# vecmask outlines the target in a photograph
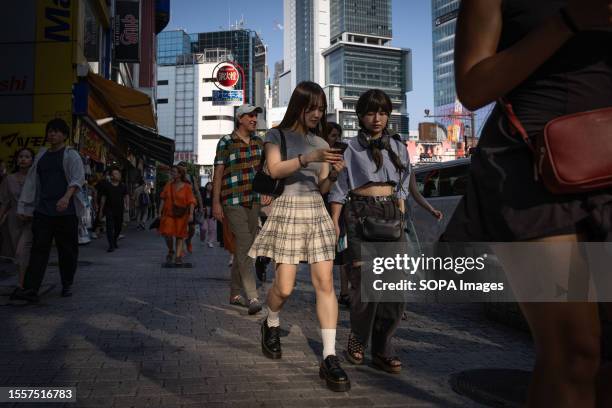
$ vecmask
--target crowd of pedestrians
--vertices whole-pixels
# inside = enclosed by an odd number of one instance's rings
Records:
[[[165,262],[181,267],[186,252],[191,253],[196,231],[202,243],[212,248],[216,239],[232,253],[228,304],[247,308],[251,316],[263,311],[255,277],[264,283],[268,262],[275,265],[274,279],[265,296],[266,315],[261,324],[261,352],[270,359],[283,358],[280,338],[281,312],[295,288],[298,265],[308,265],[316,297],[316,310],[323,347],[319,372],[331,391],[350,391],[351,383],[335,351],[339,303],[350,307],[350,326],[346,354],[349,364],[362,365],[369,349],[374,367],[389,373],[400,373],[403,365],[391,345],[406,306],[403,302],[364,301],[361,296],[362,269],[367,258],[386,255],[364,243],[377,240],[368,233],[370,224],[389,241],[405,243],[406,200],[410,197],[438,221],[444,216],[419,193],[404,140],[391,130],[392,100],[382,90],[372,89],[360,95],[355,109],[359,124],[358,135],[343,143],[341,125],[326,122],[327,98],[320,84],[302,81],[294,90],[282,122],[261,137],[256,134],[260,107],[243,104],[235,112],[235,130],[218,141],[212,181],[202,187],[183,161],[170,169],[171,178],[158,196],[141,181],[131,197],[118,169],[111,169],[107,179],[91,180],[95,231],[105,217],[109,253],[116,249],[131,198],[139,230],[151,219],[168,246]],[[550,191],[542,181],[529,146],[543,136],[549,121],[612,106],[611,24],[612,8],[603,0],[544,0],[538,1],[462,0],[459,14],[455,58],[458,95],[464,105],[473,110],[497,101],[472,156],[467,193],[452,216],[442,239],[447,241],[540,242],[610,241],[612,234],[612,195],[609,186],[566,195]],[[0,225],[3,231],[2,250],[13,253],[20,271],[19,285],[12,298],[36,302],[54,239],[57,246],[63,296],[70,297],[77,265],[79,220],[85,212],[83,163],[77,151],[65,145],[71,129],[60,119],[53,119],[46,127],[47,147],[35,154],[27,148],[16,153],[14,174],[6,175],[6,163],[0,162]],[[599,316],[610,307],[584,303],[520,304],[532,332],[538,356],[529,394],[528,406],[611,406],[612,369],[601,364]],[[257,191],[254,181],[262,172],[282,184],[282,193]],[[333,273],[335,264],[340,274],[340,299],[335,296]],[[519,273],[506,258],[508,280]],[[541,260],[555,260],[560,252],[541,253]]]

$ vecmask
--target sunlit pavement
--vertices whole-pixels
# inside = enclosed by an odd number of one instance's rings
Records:
[[[114,253],[107,255],[105,239],[101,238],[82,248],[73,298],[60,298],[59,271],[51,266],[44,284],[56,284],[55,288],[42,297],[39,306],[0,306],[0,385],[75,386],[78,402],[64,406],[93,407],[338,407],[342,406],[451,407],[481,406],[452,391],[449,380],[452,374],[476,368],[530,369],[533,357],[528,335],[486,320],[480,305],[409,305],[408,320],[402,321],[395,344],[404,367],[401,375],[385,374],[369,366],[369,359],[360,368],[344,363],[352,382],[352,390],[347,393],[335,393],[327,390],[318,375],[318,364],[322,348],[315,311],[314,294],[307,271],[302,267],[295,292],[281,314],[283,360],[269,360],[262,355],[259,340],[260,321],[264,315],[249,316],[246,309],[228,305],[229,272],[227,255],[222,248],[208,248],[194,240],[194,254],[185,260],[193,262],[193,269],[165,269],[161,267],[165,252],[163,241],[153,231],[140,232],[130,229]],[[342,307],[338,332],[337,351],[343,354],[348,334],[348,311]],[[15,276],[0,281],[5,288],[14,282]]]

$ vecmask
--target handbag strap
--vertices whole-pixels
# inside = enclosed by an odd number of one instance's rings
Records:
[[[533,153],[536,153],[536,149],[533,144],[520,120],[515,113],[512,104],[504,98],[499,98],[498,102],[502,108],[504,112],[510,123],[511,127],[512,134],[519,133],[522,138],[527,145]]]
[[[283,130],[279,128],[276,129],[280,132],[281,140],[281,147],[280,145],[281,153],[281,160],[284,161],[287,159],[287,152],[286,139]],[[265,147],[262,151],[262,154],[259,166],[260,169],[264,169],[263,168],[265,161]]]

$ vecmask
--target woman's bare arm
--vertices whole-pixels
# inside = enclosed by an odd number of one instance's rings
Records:
[[[455,72],[458,97],[464,106],[471,110],[475,110],[488,104],[505,95],[524,81],[553,55],[573,35],[558,13],[548,19],[540,26],[514,45],[504,51],[497,53],[502,27],[502,19],[501,0],[463,0],[460,7],[455,44]],[[583,0],[583,3],[591,3],[602,0]]]

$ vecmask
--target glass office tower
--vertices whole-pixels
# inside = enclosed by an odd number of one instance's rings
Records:
[[[332,39],[337,37],[346,32],[374,36],[392,38],[391,15],[392,9],[390,0],[331,0],[331,35]]]
[[[170,31],[163,31],[157,35],[157,65],[174,65],[177,61],[177,57],[183,55],[191,53],[191,40],[189,35],[183,30],[174,30]]]
[[[434,111],[436,116],[453,115],[464,115],[470,113],[457,100],[454,70],[454,51],[456,26],[459,9],[460,0],[432,0],[433,52],[434,86]],[[492,108],[492,104],[476,111],[475,123],[477,136],[482,128]],[[435,119],[446,127],[462,122],[464,126],[470,123],[470,118],[457,119],[441,117]]]
[[[342,126],[347,137],[356,136],[359,126],[355,110],[356,103],[360,95],[366,91],[374,88],[384,90],[390,97],[393,104],[393,112],[390,119],[390,127],[392,131],[397,132],[407,139],[409,132],[409,119],[407,114],[406,93],[412,89],[412,71],[411,50],[393,47],[389,45],[392,38],[391,0],[331,0],[330,5],[331,35],[331,45],[324,53],[326,64],[326,86],[330,108],[334,112],[329,119],[336,121]]]

